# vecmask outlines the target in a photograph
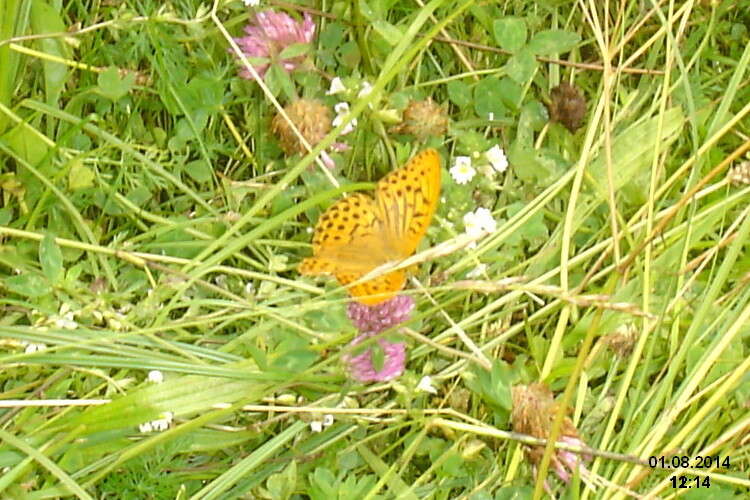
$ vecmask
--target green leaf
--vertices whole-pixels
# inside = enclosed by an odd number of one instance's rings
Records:
[[[498,360],[494,361],[491,372],[483,368],[476,367],[471,371],[471,375],[466,377],[467,386],[481,397],[490,408],[495,412],[496,416],[502,420],[506,420],[512,407],[511,386],[513,376],[509,367],[505,362]]]
[[[26,273],[20,275],[8,277],[3,281],[3,285],[10,291],[26,297],[33,298],[44,296],[50,292],[49,283],[39,275]]]
[[[275,63],[270,65],[264,79],[265,82],[274,93],[275,96],[282,92],[288,100],[292,100],[296,99],[296,91],[293,83],[289,75],[280,65]]]
[[[218,112],[222,108],[224,98],[223,89],[223,82],[219,79],[211,75],[202,74],[192,78],[184,88],[177,91],[188,114],[193,115],[199,110],[212,113]]]
[[[376,20],[371,25],[375,31],[383,37],[389,45],[394,46],[398,44],[403,37],[403,33],[395,26],[383,20]]]
[[[523,88],[517,83],[510,78],[506,77],[499,80],[500,91],[500,95],[503,103],[509,108],[515,110],[519,110],[523,96]]]
[[[70,414],[55,423],[58,428],[84,429],[83,435],[114,429],[132,428],[146,421],[160,418],[160,413],[168,411],[180,416],[202,412],[219,402],[231,404],[242,398],[260,398],[262,393],[267,390],[265,385],[257,380],[236,380],[196,375],[188,376],[176,376],[166,379],[162,384],[148,385],[132,390],[126,395],[115,399],[106,405],[91,407],[80,413]]]
[[[84,165],[80,159],[77,158],[72,160],[72,164],[68,173],[68,188],[72,191],[93,187],[94,183],[95,175],[92,169]]]
[[[343,43],[346,32],[344,28],[341,24],[335,22],[327,23],[327,24],[318,37],[318,41],[322,48],[332,50],[337,48]]]
[[[381,345],[377,342],[372,345],[370,350],[373,368],[377,371],[379,371],[383,369],[385,361],[385,353]]]
[[[203,159],[200,159],[189,162],[185,167],[186,172],[195,182],[204,183],[209,182],[213,176],[213,171],[210,164]]]
[[[342,45],[340,49],[340,57],[341,64],[351,69],[358,67],[361,59],[361,55],[359,50],[359,46],[353,41],[349,41]]]
[[[533,76],[538,64],[534,55],[528,48],[524,48],[513,56],[509,60],[505,67],[508,76],[520,85],[525,85]]]
[[[291,497],[295,490],[297,481],[297,470],[296,461],[292,460],[288,466],[282,472],[271,475],[266,482],[266,486],[273,499],[286,500]]]
[[[12,218],[13,213],[11,209],[8,207],[4,207],[6,208],[0,208],[0,225],[8,225]]]
[[[666,111],[662,117],[654,116],[635,123],[618,135],[612,143],[612,156],[613,192],[623,194],[630,204],[637,205],[644,204],[647,198],[651,172],[650,166],[654,156],[654,150],[663,151],[675,140],[685,121],[684,115],[678,106]],[[587,172],[587,179],[593,184],[598,195],[605,200],[607,195],[607,169],[604,154],[600,154],[591,162]]]
[[[311,45],[308,43],[294,43],[284,48],[277,58],[282,59],[290,59],[298,57],[307,55],[311,49]]]
[[[39,246],[39,259],[43,273],[51,284],[57,284],[62,276],[63,270],[63,258],[62,253],[52,234],[46,233]]]
[[[16,99],[19,79],[26,76],[23,72],[27,70],[26,65],[21,62],[29,57],[15,50],[11,50],[9,43],[2,43],[0,47],[0,90],[0,103],[6,107],[11,108]],[[29,31],[30,5],[27,1],[5,1],[0,3],[0,40],[5,40],[22,35],[27,35]],[[5,113],[0,113],[0,134],[4,133],[12,122],[10,116]]]
[[[534,55],[549,56],[570,51],[580,42],[581,38],[579,34],[562,30],[546,30],[538,33],[533,36],[527,47]]]
[[[34,133],[32,128],[27,123],[20,123],[5,134],[2,138],[18,156],[33,166],[38,166],[47,154],[48,150],[48,144],[42,140],[38,134]]]
[[[100,94],[113,102],[118,100],[127,94],[132,88],[135,82],[135,75],[131,73],[126,74],[122,79],[118,71],[115,67],[111,67],[98,75],[97,82],[97,89]]]
[[[502,102],[502,93],[503,89],[498,78],[493,76],[489,76],[482,79],[474,88],[474,103],[475,111],[479,117],[487,118],[490,113],[494,114],[495,120],[504,115],[508,112]]]
[[[532,500],[534,491],[532,486],[524,485],[522,486],[508,486],[498,490],[495,495],[495,500]]]
[[[34,34],[55,33],[65,32],[67,28],[57,11],[46,2],[38,0],[31,3],[31,23]],[[42,66],[44,71],[45,91],[46,103],[55,106],[64,87],[68,73],[68,66],[62,63],[48,60],[43,60]],[[62,38],[51,37],[38,40],[36,44],[40,51],[59,59],[69,58],[69,49]]]
[[[471,92],[469,85],[461,81],[455,80],[447,83],[447,90],[449,99],[457,106],[462,109],[467,108],[472,103]]]
[[[309,350],[303,349],[296,349],[285,352],[272,362],[272,367],[274,370],[283,371],[291,373],[298,373],[303,371],[310,367],[318,358],[317,354]]]
[[[525,22],[522,18],[508,17],[507,18],[495,20],[493,24],[493,28],[495,39],[500,47],[512,53],[514,53],[522,49],[526,43],[527,39],[527,28]]]

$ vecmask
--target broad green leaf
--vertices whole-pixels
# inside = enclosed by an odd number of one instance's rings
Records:
[[[135,74],[129,73],[121,78],[118,70],[114,67],[111,67],[98,75],[97,82],[97,89],[100,94],[113,102],[118,100],[127,94],[132,88],[135,82]]]
[[[296,461],[292,460],[288,466],[282,472],[271,475],[266,482],[266,486],[272,498],[280,500],[287,500],[294,492],[296,488],[297,478],[297,472]]]
[[[185,167],[185,170],[190,177],[197,182],[202,183],[209,182],[213,176],[213,172],[210,164],[203,159],[198,159],[188,163]]]
[[[523,96],[523,88],[517,83],[510,78],[506,77],[499,80],[499,86],[501,90],[500,95],[503,103],[509,108],[515,110],[519,110]]]
[[[293,83],[287,72],[278,64],[271,64],[269,67],[264,79],[265,82],[275,95],[279,95],[282,91],[286,99],[293,100],[296,98],[296,91]]]
[[[548,56],[559,54],[570,51],[580,42],[581,38],[579,34],[572,32],[561,30],[546,30],[538,33],[533,36],[528,45],[528,49],[535,55]]]
[[[80,159],[77,158],[72,160],[72,164],[68,173],[68,188],[72,191],[93,187],[95,176],[94,172],[88,167],[84,165]]]
[[[44,274],[51,284],[55,284],[59,282],[63,272],[63,258],[62,253],[52,234],[46,233],[39,246],[39,260]]]
[[[311,49],[311,45],[308,43],[294,43],[284,48],[281,52],[278,57],[280,59],[290,59],[298,57],[307,55]]]
[[[67,27],[56,10],[43,0],[31,1],[31,23],[34,34],[57,33],[66,31]],[[68,66],[62,63],[49,60],[44,60],[42,64],[44,73],[46,103],[55,106],[64,87],[68,72]],[[68,59],[70,51],[62,39],[53,37],[38,40],[36,44],[39,50],[55,58],[62,59]]]
[[[495,20],[493,24],[493,28],[495,39],[499,46],[505,50],[514,53],[522,49],[526,43],[527,39],[527,28],[525,22],[522,18],[509,17],[501,19]]]
[[[183,89],[176,89],[186,110],[191,116],[195,116],[195,111],[200,110],[211,113],[218,112],[221,108],[224,96],[223,91],[223,82],[219,79],[209,74],[201,74],[191,79]]]
[[[37,133],[34,133],[32,127],[25,123],[20,123],[8,132],[2,138],[18,156],[33,166],[37,166],[47,154],[48,150],[47,142],[46,144]]]
[[[684,115],[678,106],[666,111],[663,117],[655,116],[636,122],[615,137],[612,146],[612,171],[614,191],[625,195],[629,202],[636,205],[644,203],[648,194],[648,185],[650,181],[650,166],[654,156],[654,150],[662,152],[675,140],[685,121]],[[607,195],[607,169],[603,152],[593,160],[588,168],[587,179],[594,187],[599,196],[604,200]]]
[[[503,104],[501,96],[503,89],[498,78],[493,76],[487,76],[474,86],[474,105],[475,111],[479,117],[487,118],[491,112],[496,119],[506,114],[507,110]]]
[[[520,85],[525,85],[533,76],[538,64],[535,57],[528,48],[524,48],[510,58],[505,67],[508,76]]]
[[[361,55],[359,50],[359,46],[353,41],[349,41],[341,46],[340,52],[340,58],[341,64],[348,68],[352,69],[358,67],[361,59]]]
[[[17,78],[19,73],[25,66],[21,61],[28,57],[11,48],[9,43],[0,44],[0,103],[6,107],[11,108],[18,84]],[[0,2],[0,40],[7,40],[16,36],[27,35],[29,30],[29,22],[31,6],[31,2],[16,0]],[[13,123],[7,113],[0,113],[0,134],[4,133],[9,125]]]
[[[504,362],[500,360],[496,360],[493,364],[491,371],[478,367],[474,367],[470,373],[467,373],[465,380],[468,387],[475,393],[480,396],[495,414],[496,418],[503,421],[506,420],[512,407],[511,387],[514,377],[510,367]]]
[[[472,103],[471,94],[471,90],[468,84],[458,80],[450,81],[450,82],[446,85],[449,99],[457,106],[462,109],[467,107]]]
[[[252,400],[259,397],[268,388],[257,380],[219,378],[200,375],[178,375],[166,379],[163,383],[144,387],[129,391],[127,395],[115,399],[106,405],[91,407],[78,414],[71,414],[55,423],[59,429],[82,427],[85,435],[108,430],[126,428],[134,428],[147,421],[159,418],[162,412],[172,412],[178,417],[209,411],[214,404],[231,404],[240,399]]]
[[[3,208],[0,208],[0,225],[7,225],[11,220],[13,213],[11,209],[7,207]]]
[[[35,274],[25,273],[23,274],[9,277],[2,281],[0,288],[6,288],[12,292],[26,297],[33,298],[44,296],[50,292],[49,283],[39,275]]]
[[[322,48],[332,50],[338,48],[344,41],[345,32],[344,28],[340,23],[332,22],[326,24],[325,28],[323,29],[318,37],[318,41]]]

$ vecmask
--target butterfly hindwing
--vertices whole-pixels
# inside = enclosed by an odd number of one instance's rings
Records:
[[[395,293],[402,289],[406,280],[406,273],[402,270],[397,270],[352,286],[348,286],[360,279],[365,274],[349,273],[337,273],[336,278],[342,286],[347,286],[350,294],[360,302],[369,305],[373,305],[389,299],[393,297]]]

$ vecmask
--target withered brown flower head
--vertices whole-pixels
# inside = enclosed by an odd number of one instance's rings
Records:
[[[332,115],[331,109],[319,101],[312,99],[299,99],[285,106],[284,110],[308,143],[313,147],[324,138],[331,129]],[[281,114],[277,114],[272,121],[272,130],[279,140],[281,147],[288,156],[298,153],[304,154],[306,150],[290,126]]]
[[[552,392],[541,382],[528,385],[517,385],[512,388],[513,407],[511,417],[514,431],[545,439],[547,438],[557,409],[557,404],[554,400]],[[569,418],[565,417],[561,434],[577,437],[577,431]]]
[[[548,105],[548,109],[551,121],[561,123],[572,133],[581,127],[586,111],[586,101],[579,89],[571,84],[564,82],[551,90],[550,101]]]
[[[423,140],[430,136],[441,136],[447,134],[448,122],[447,113],[445,107],[435,103],[431,98],[421,101],[411,101],[404,111],[402,122],[390,130],[395,133],[408,134],[416,136],[418,140]]]
[[[513,386],[512,391],[513,408],[511,414],[512,427],[515,432],[531,435],[538,438],[547,439],[549,435],[558,407],[550,390],[542,382],[533,384]],[[567,482],[576,469],[580,468],[582,473],[588,473],[581,457],[571,452],[561,449],[556,449],[550,463],[553,469],[560,479]],[[568,416],[563,418],[559,441],[582,447],[586,444],[579,438],[577,430]],[[534,467],[542,460],[544,452],[544,446],[526,447],[527,456]]]
[[[603,337],[602,341],[620,358],[625,358],[629,356],[634,348],[637,337],[637,328],[632,324],[625,325],[622,325],[611,333]]]

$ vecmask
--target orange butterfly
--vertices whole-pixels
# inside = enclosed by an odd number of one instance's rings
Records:
[[[302,260],[298,270],[303,275],[333,274],[343,286],[353,283],[377,267],[386,263],[403,260],[413,254],[427,230],[436,209],[440,194],[441,174],[439,153],[434,149],[428,149],[419,153],[403,167],[388,174],[378,182],[374,199],[366,194],[356,193],[343,198],[327,209],[316,225],[313,240],[313,256]],[[372,305],[391,299],[405,284],[406,274],[404,269],[391,272],[348,288],[349,293],[362,304]]]

